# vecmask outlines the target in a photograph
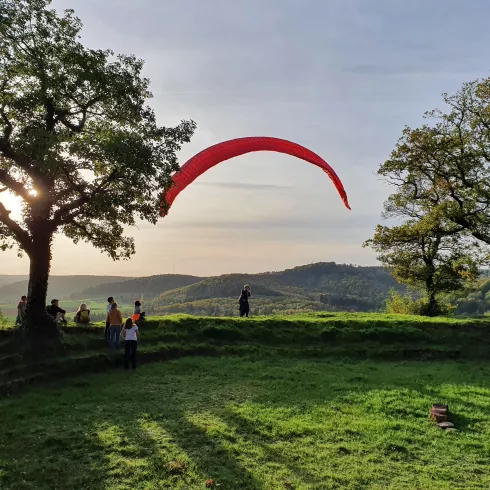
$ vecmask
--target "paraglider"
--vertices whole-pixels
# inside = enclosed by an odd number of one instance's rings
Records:
[[[226,160],[248,153],[258,151],[272,151],[287,154],[304,160],[321,168],[330,177],[346,207],[350,209],[346,193],[341,181],[329,164],[318,155],[305,147],[287,140],[271,137],[243,137],[222,142],[207,148],[189,159],[172,178],[173,186],[165,193],[164,197],[168,210],[178,195],[182,191],[197,178],[212,167]],[[162,216],[167,213],[162,203]]]

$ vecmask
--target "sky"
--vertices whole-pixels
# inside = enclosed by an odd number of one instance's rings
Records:
[[[352,209],[347,211],[328,177],[318,168],[289,156],[266,152],[245,155],[216,166],[179,195],[168,216],[155,225],[144,224],[127,232],[135,237],[137,254],[129,261],[114,262],[89,244],[74,244],[59,235],[54,244],[52,274],[148,275],[170,273],[209,275],[236,272],[249,273],[276,270],[322,261],[375,266],[376,253],[361,246],[381,221],[382,204],[392,190],[376,176],[377,167],[388,158],[405,125],[420,126],[425,111],[442,106],[441,94],[457,92],[463,82],[488,76],[490,61],[488,57],[490,3],[485,0],[413,0],[409,2],[384,0],[220,0],[54,0],[55,9],[74,8],[83,23],[82,41],[91,48],[108,48],[144,59],[154,98],[150,101],[160,124],[173,126],[183,119],[193,119],[198,124],[194,138],[179,153],[180,164],[207,146],[232,138],[247,136],[272,136],[292,140],[311,149],[329,162],[344,183]],[[0,274],[27,274],[28,259],[19,259],[14,252],[0,253]]]

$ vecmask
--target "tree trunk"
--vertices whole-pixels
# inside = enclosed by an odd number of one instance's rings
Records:
[[[437,316],[438,310],[438,306],[436,298],[436,288],[434,282],[435,269],[432,265],[426,279],[426,290],[428,302],[426,315],[432,317]]]
[[[428,300],[427,315],[431,317],[436,316],[437,316],[438,312],[438,304],[434,292],[430,292],[428,298]]]
[[[28,291],[27,295],[28,297],[27,312],[25,326],[30,334],[38,336],[58,337],[59,331],[53,319],[46,311],[48,282],[51,263],[51,253],[52,235],[50,232],[40,229],[33,237],[31,250],[29,251],[30,265]]]

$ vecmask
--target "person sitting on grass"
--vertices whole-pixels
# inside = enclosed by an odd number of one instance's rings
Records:
[[[134,303],[134,308],[132,318],[134,322],[146,320],[145,319],[146,312],[141,312],[141,301],[137,300]]]
[[[16,326],[22,324],[26,313],[27,301],[27,296],[23,295],[25,296],[21,296],[21,299],[17,306],[17,311]]]
[[[79,308],[74,318],[75,323],[80,324],[86,324],[90,323],[90,309],[88,309],[86,304],[82,303]]]
[[[122,314],[118,308],[117,303],[113,302],[107,317],[107,323],[109,323],[109,331],[110,335],[109,340],[109,348],[119,350],[120,335],[123,322]]]
[[[125,356],[124,361],[126,370],[129,369],[130,362],[132,366],[132,369],[136,369],[136,354],[138,338],[138,332],[139,334],[138,326],[134,324],[132,318],[128,318],[125,323],[122,333],[122,335],[125,341]]]
[[[51,301],[51,305],[48,305],[46,309],[47,313],[54,319],[55,323],[67,323],[67,320],[65,318],[66,310],[61,309],[59,305],[59,301],[58,299],[54,299]]]

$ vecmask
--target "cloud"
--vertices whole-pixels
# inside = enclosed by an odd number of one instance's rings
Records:
[[[296,230],[307,231],[325,231],[329,233],[334,230],[343,230],[344,233],[348,230],[372,230],[377,222],[380,220],[378,215],[364,215],[347,216],[343,213],[337,216],[329,214],[322,216],[307,217],[284,214],[281,216],[261,216],[256,219],[245,219],[241,217],[235,220],[231,219],[220,219],[184,220],[175,221],[169,224],[167,231],[174,230],[194,230],[198,233],[204,231],[211,231],[230,232],[236,230],[244,230],[264,232],[271,232],[275,230],[285,230],[289,232]],[[305,237],[301,236],[302,241]]]
[[[401,77],[408,76],[429,76],[445,74],[462,74],[471,71],[471,66],[468,64],[455,64],[431,62],[429,63],[422,63],[402,66],[398,66],[392,63],[384,65],[376,64],[356,64],[348,65],[342,68],[343,72],[357,75],[385,77],[388,76],[397,76]]]

